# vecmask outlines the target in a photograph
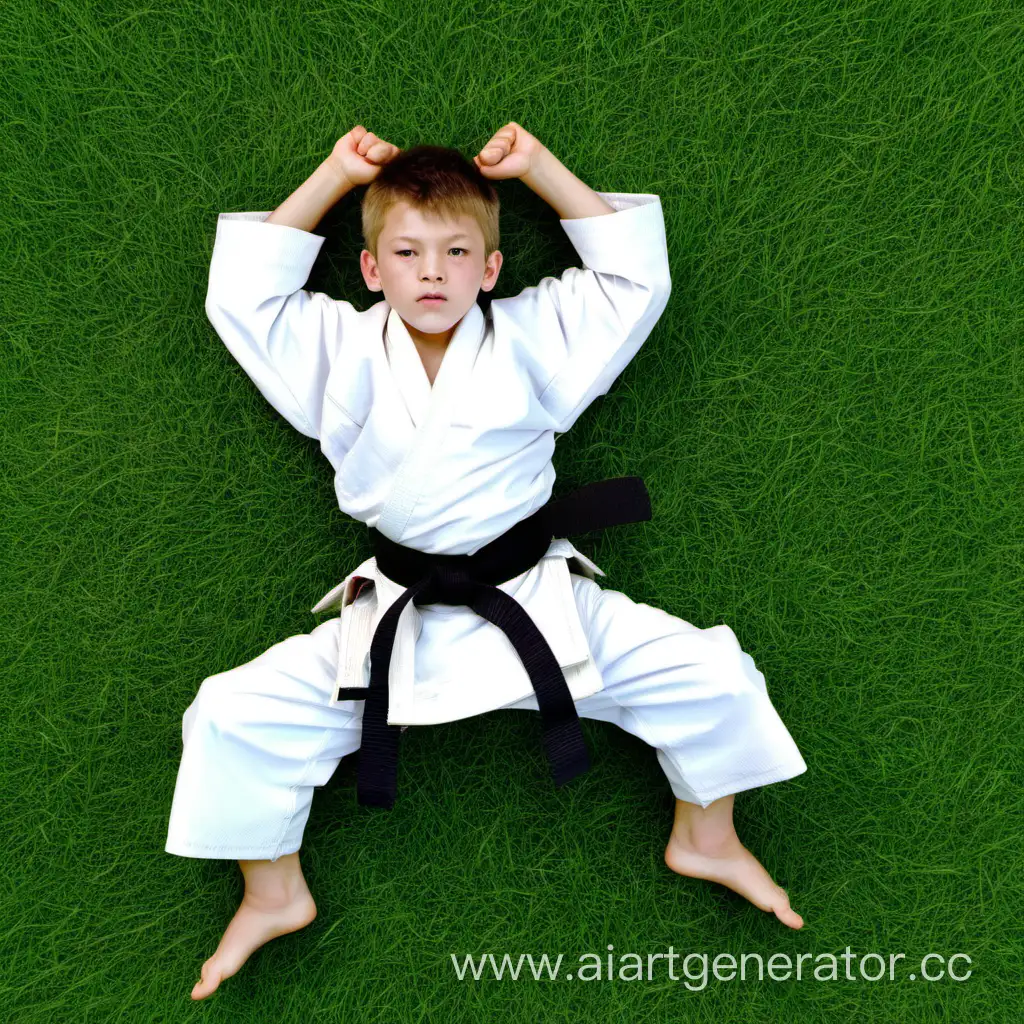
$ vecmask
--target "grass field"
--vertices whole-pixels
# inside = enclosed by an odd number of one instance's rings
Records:
[[[1024,641],[1024,359],[1022,355],[1022,14],[1015,5],[917,2],[492,5],[155,5],[11,2],[4,10],[2,445],[0,451],[4,823],[0,1018],[14,1022],[287,1021],[973,1022],[1022,1020],[1022,645]],[[356,804],[354,757],[317,793],[300,856],[320,913],[312,926],[266,945],[206,1003],[188,997],[243,893],[236,862],[173,857],[162,850],[181,747],[181,716],[202,681],[318,624],[311,605],[369,553],[364,527],[337,509],[329,462],[269,406],[212,330],[203,309],[217,213],[275,209],[357,122],[403,148],[426,141],[474,154],[508,120],[519,121],[594,190],[658,193],[665,212],[674,293],[654,332],[612,388],[558,443],[556,496],[605,476],[642,475],[653,498],[654,519],[580,540],[615,588],[704,628],[727,622],[758,666],[810,770],[793,780],[737,796],[736,828],[807,920],[797,933],[723,888],[673,875],[662,862],[674,801],[651,748],[608,723],[583,722],[594,768],[561,791],[549,783],[537,716],[499,712],[404,734],[398,803],[390,814]],[[503,270],[493,297],[508,296],[578,261],[555,213],[520,181],[501,182]],[[458,979],[450,954],[563,955],[563,968],[613,945],[615,956],[677,952],[674,981],[663,959],[645,980],[602,980]],[[307,285],[366,308],[357,189],[318,225],[327,240]],[[719,980],[685,954],[841,954],[850,947],[854,980],[791,976]],[[953,956],[963,981],[910,979],[927,953]],[[902,954],[893,980],[865,981],[857,961]]]

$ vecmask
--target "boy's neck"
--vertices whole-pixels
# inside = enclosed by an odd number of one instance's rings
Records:
[[[436,334],[428,334],[420,331],[402,319],[407,331],[417,347],[433,351],[446,349],[458,325],[458,322],[446,331]]]

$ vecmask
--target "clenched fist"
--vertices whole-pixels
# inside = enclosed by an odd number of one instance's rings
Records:
[[[510,122],[497,132],[473,160],[485,178],[496,180],[516,177],[521,178],[533,168],[545,148],[537,139],[515,122]]]
[[[328,160],[338,173],[352,186],[368,184],[378,175],[382,165],[394,158],[400,152],[399,147],[380,139],[361,125],[357,125],[336,143]]]

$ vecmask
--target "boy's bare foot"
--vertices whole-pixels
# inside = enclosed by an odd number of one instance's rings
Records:
[[[193,1000],[202,1000],[214,992],[222,980],[235,974],[254,951],[271,939],[300,929],[313,921],[317,912],[312,896],[300,874],[301,883],[293,893],[276,895],[272,897],[254,895],[247,890],[235,915],[229,924],[214,954],[202,966],[201,979],[194,987],[191,994]]]
[[[802,928],[804,922],[801,916],[791,909],[787,893],[774,882],[766,870],[734,833],[713,843],[700,848],[682,839],[673,831],[665,852],[665,862],[670,869],[682,875],[713,881],[732,889],[763,910],[774,912],[781,922],[795,929]]]
[[[731,794],[714,801],[705,807],[677,799],[673,827],[665,853],[665,862],[670,869],[682,875],[710,880],[732,889],[763,910],[773,912],[787,926],[798,930],[804,923],[802,917],[791,909],[787,893],[776,885],[764,867],[739,840],[732,820],[735,795]]]

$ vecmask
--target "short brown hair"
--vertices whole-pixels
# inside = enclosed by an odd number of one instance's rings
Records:
[[[376,261],[378,243],[388,211],[399,202],[405,201],[426,215],[452,220],[468,213],[479,225],[483,234],[485,259],[499,247],[499,198],[494,188],[475,165],[456,149],[423,144],[402,151],[383,166],[368,187],[360,205],[364,245]]]

